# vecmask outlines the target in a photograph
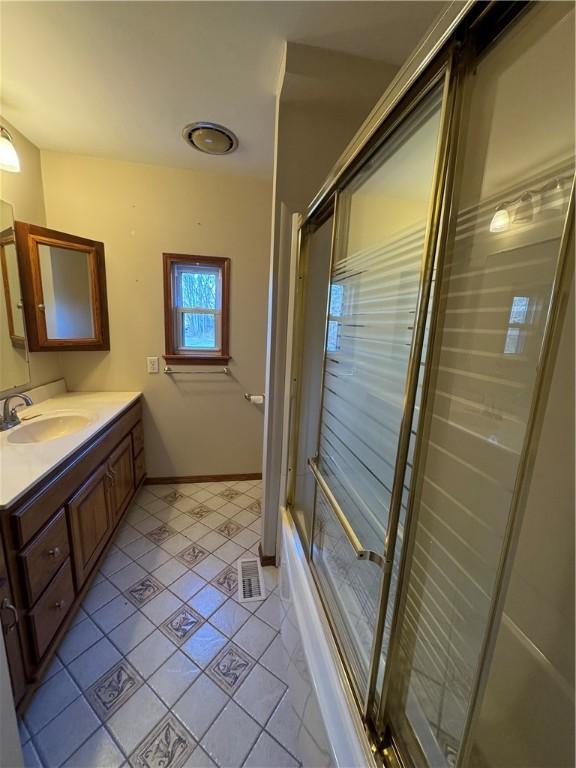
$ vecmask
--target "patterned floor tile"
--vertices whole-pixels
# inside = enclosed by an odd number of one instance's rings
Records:
[[[145,534],[146,538],[158,545],[162,543],[171,537],[175,535],[178,531],[171,527],[166,523],[164,523],[151,530]]]
[[[104,722],[110,717],[141,687],[144,682],[138,673],[126,659],[122,660],[103,675],[86,691],[86,696],[94,709]]]
[[[182,644],[192,636],[200,627],[205,622],[202,616],[187,605],[184,605],[179,608],[158,627],[168,638],[178,645]]]
[[[202,504],[198,504],[189,510],[181,510],[184,512],[190,517],[199,522],[211,514],[212,514],[213,510],[207,507]]]
[[[231,501],[242,494],[240,491],[233,488],[226,488],[225,490],[220,492],[218,495],[226,500]]]
[[[177,555],[177,559],[190,568],[198,564],[207,557],[210,553],[197,544],[193,543]]]
[[[160,497],[168,504],[172,505],[180,500],[184,498],[184,494],[181,493],[177,490],[171,490],[165,495]]]
[[[260,500],[255,500],[254,502],[247,507],[248,511],[249,511],[259,516],[261,513],[261,504]]]
[[[173,714],[168,713],[145,739],[138,745],[130,759],[130,763],[133,768],[181,768],[190,756],[196,747],[197,743],[184,726]]]
[[[148,575],[128,588],[124,593],[128,600],[130,600],[135,606],[139,607],[150,601],[164,590],[164,586],[156,579],[152,576]]]
[[[214,530],[222,535],[230,539],[231,539],[238,533],[242,530],[242,526],[238,523],[231,520],[227,520]]]
[[[236,565],[229,565],[212,579],[211,583],[218,589],[228,596],[231,596],[238,592],[238,571]]]
[[[287,687],[273,674],[271,635],[279,614],[276,600],[266,604],[258,618],[253,615],[263,604],[239,604],[236,558],[248,555],[259,539],[261,484],[250,481],[146,486],[128,512],[101,570],[97,573],[81,611],[59,649],[68,666],[65,671],[57,656],[51,666],[52,689],[40,688],[28,711],[30,720],[39,712],[32,737],[23,722],[20,736],[29,768],[49,768],[54,764],[69,768],[206,768],[259,765],[263,759],[277,761],[279,767],[297,764],[276,739],[261,730]]]
[[[232,643],[228,643],[208,666],[205,671],[211,678],[215,682],[227,693],[231,695],[239,688],[251,671],[255,663],[247,653]]]

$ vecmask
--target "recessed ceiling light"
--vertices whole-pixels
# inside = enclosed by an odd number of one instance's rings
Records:
[[[183,138],[194,148],[202,152],[214,155],[223,155],[232,153],[238,147],[238,140],[234,133],[224,126],[209,122],[196,122],[186,126],[183,131]]]

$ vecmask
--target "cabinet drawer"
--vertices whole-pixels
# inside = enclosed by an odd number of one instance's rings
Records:
[[[71,565],[69,559],[67,559],[36,605],[29,613],[35,651],[38,659],[43,656],[47,648],[71,607],[74,599],[74,590]]]
[[[21,560],[28,599],[28,604],[32,606],[68,556],[69,552],[69,542],[65,514],[65,510],[61,509],[53,519],[19,556]]]
[[[134,467],[135,485],[138,485],[144,476],[145,474],[145,455],[143,450],[134,458]]]
[[[143,450],[144,446],[144,438],[142,422],[140,420],[135,426],[132,431],[133,454],[136,456]]]

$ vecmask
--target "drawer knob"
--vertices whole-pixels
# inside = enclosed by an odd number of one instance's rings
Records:
[[[54,607],[58,610],[61,610],[65,605],[65,601],[61,600],[60,600],[56,602]]]
[[[57,559],[56,558],[60,557],[61,553],[61,552],[60,548],[56,546],[48,551],[49,558],[50,557]]]

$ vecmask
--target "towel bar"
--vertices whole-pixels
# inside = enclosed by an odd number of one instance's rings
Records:
[[[174,370],[169,366],[165,366],[163,370],[164,374],[169,375],[181,374],[188,375],[230,375],[230,370],[227,366],[219,370]]]

